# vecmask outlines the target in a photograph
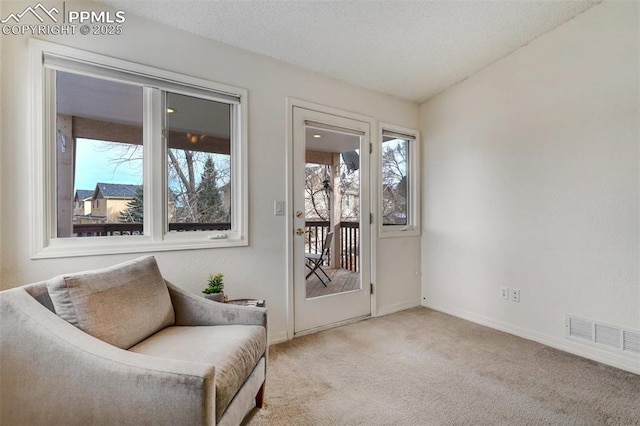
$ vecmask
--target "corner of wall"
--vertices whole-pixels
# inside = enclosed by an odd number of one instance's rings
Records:
[[[607,364],[639,373],[638,360],[564,339],[564,323],[567,313],[635,329],[640,327],[639,261],[640,257],[640,153],[637,134],[640,127],[640,54],[638,37],[640,17],[638,3],[605,1],[465,80],[420,105],[420,127],[424,143],[423,189],[422,282],[423,305]],[[500,300],[499,287],[522,289],[521,303]]]

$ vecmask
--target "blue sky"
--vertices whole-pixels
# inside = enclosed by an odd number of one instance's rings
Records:
[[[83,139],[79,138],[76,142],[76,155],[75,190],[94,190],[98,182],[124,184],[133,184],[138,185],[143,184],[142,145],[134,146],[130,144]],[[229,156],[222,154],[208,154],[214,161],[218,170],[228,169]],[[199,177],[203,170],[204,159],[194,165],[197,178],[196,184],[200,181]],[[122,157],[131,155],[131,149],[137,149],[133,160],[122,162]],[[225,184],[228,180],[221,177],[220,185]]]
[[[131,145],[111,142],[105,142],[83,139],[76,140],[76,158],[75,189],[90,190],[94,190],[97,182],[127,184],[142,184],[142,160],[133,160],[129,162],[122,163],[118,165],[116,161],[122,157],[123,150]]]

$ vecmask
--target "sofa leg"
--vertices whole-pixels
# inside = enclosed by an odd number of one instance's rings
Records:
[[[264,390],[265,384],[263,383],[258,392],[255,399],[256,401],[256,407],[258,408],[262,408],[263,406]]]

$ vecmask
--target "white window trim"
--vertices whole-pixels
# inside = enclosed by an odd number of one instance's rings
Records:
[[[247,133],[248,91],[244,89],[117,59],[35,39],[29,39],[29,63],[30,99],[28,115],[32,120],[28,130],[28,152],[30,172],[31,255],[32,259],[178,250],[244,246],[248,246],[248,170]],[[52,93],[45,90],[45,79],[52,77],[42,64],[45,54],[58,56],[69,60],[165,81],[171,85],[171,92],[177,84],[184,88],[182,92],[187,93],[194,88],[235,96],[240,100],[232,121],[232,135],[237,134],[237,143],[232,143],[231,156],[233,174],[231,182],[233,195],[232,214],[233,229],[229,231],[197,231],[181,233],[165,233],[166,206],[165,191],[159,189],[166,187],[166,160],[164,152],[165,140],[157,134],[158,126],[149,127],[149,123],[161,120],[162,112],[157,99],[160,95],[158,90],[144,89],[144,102],[153,101],[154,108],[147,108],[144,118],[146,128],[144,146],[144,172],[145,200],[144,236],[127,236],[67,238],[55,238],[56,220],[55,161],[53,137],[55,132],[50,132],[55,104]],[[163,140],[162,149],[152,149],[150,140]]]
[[[378,234],[379,238],[413,237],[421,235],[421,229],[420,220],[421,216],[420,153],[420,139],[419,131],[387,123],[379,122],[379,143],[378,168]],[[413,137],[414,141],[409,144],[409,161],[407,165],[408,169],[409,189],[409,204],[407,221],[407,225],[383,225],[383,220],[382,183],[382,151],[383,135],[384,131],[397,133]]]

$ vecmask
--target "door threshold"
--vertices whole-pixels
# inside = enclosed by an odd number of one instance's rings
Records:
[[[342,326],[372,318],[372,315],[365,315],[329,324],[297,332],[294,333],[294,337],[300,337],[305,335],[312,334],[330,329]]]

